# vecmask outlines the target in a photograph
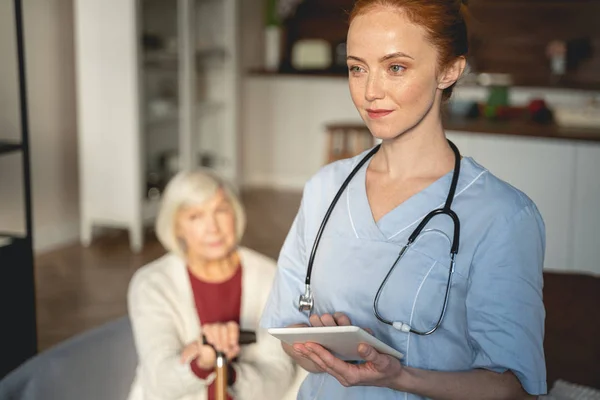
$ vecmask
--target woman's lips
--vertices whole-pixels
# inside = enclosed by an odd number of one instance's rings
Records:
[[[366,110],[370,118],[375,119],[381,118],[386,116],[393,112],[393,110],[377,109],[368,109]]]

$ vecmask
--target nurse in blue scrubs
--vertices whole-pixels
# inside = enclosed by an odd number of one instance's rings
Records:
[[[365,344],[358,346],[365,363],[345,363],[315,343],[283,347],[309,374],[300,388],[298,399],[510,399],[531,398],[546,392],[545,362],[543,353],[544,311],[542,300],[542,272],[545,243],[545,226],[535,205],[524,193],[504,182],[469,157],[461,157],[446,139],[441,117],[441,107],[464,70],[468,47],[464,3],[448,0],[358,0],[351,15],[347,43],[350,94],[357,109],[374,137],[382,140],[380,149],[361,166],[366,153],[325,166],[305,184],[301,205],[278,259],[279,270],[262,319],[262,327],[357,325],[371,330],[375,336],[406,355],[400,360],[379,353]],[[358,169],[334,207],[315,254],[310,286],[315,303],[311,312],[300,311],[298,297],[305,292],[305,278],[311,250],[322,221],[340,186],[358,165]],[[444,213],[431,218],[399,260],[398,256],[416,228],[431,211],[449,204],[458,221]],[[373,306],[376,298],[378,319]]]

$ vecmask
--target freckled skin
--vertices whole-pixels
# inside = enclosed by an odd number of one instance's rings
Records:
[[[443,78],[437,69],[437,50],[427,39],[425,29],[410,22],[400,10],[377,9],[358,16],[350,24],[347,41],[350,94],[354,103],[364,121],[375,137],[383,140],[392,139],[410,130],[418,125],[419,130],[433,127],[439,116],[439,110],[433,107],[442,93],[440,82]],[[366,109],[385,109],[394,111],[381,118],[371,118]],[[390,58],[383,58],[396,53],[403,53]]]

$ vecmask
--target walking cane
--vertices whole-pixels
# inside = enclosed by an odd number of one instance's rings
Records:
[[[227,400],[228,378],[228,361],[224,353],[217,351],[216,354],[216,365],[215,369],[216,373],[215,386],[215,392],[216,400]],[[247,331],[240,331],[239,342],[240,346],[251,344],[256,342],[256,336],[255,332]]]

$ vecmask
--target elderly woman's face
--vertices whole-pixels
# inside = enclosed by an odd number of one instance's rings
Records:
[[[218,260],[228,256],[237,244],[235,213],[231,204],[223,190],[218,190],[214,196],[203,203],[190,206],[182,207],[177,214],[175,223],[177,236],[185,242],[188,253],[192,253],[207,260]]]

